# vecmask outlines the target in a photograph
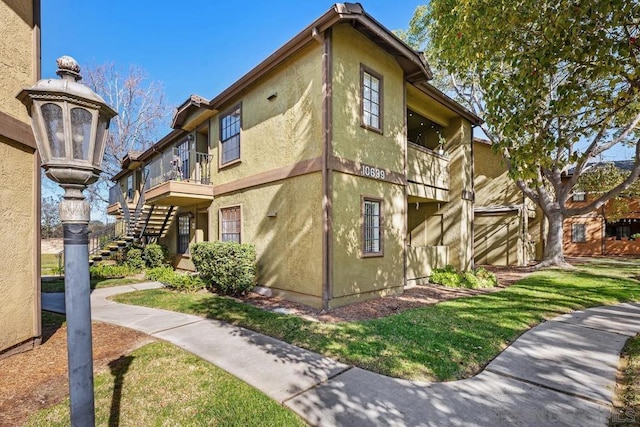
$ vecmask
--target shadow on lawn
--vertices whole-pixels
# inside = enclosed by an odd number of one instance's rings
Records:
[[[118,427],[120,423],[121,402],[122,396],[122,389],[125,376],[133,361],[134,357],[132,356],[122,356],[112,361],[108,365],[114,378],[114,387],[110,411],[108,426],[111,427]]]

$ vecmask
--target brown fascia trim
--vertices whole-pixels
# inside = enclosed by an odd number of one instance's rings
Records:
[[[184,123],[187,117],[202,107],[209,108],[209,101],[202,97],[193,93],[187,100],[186,100],[177,108],[172,121],[172,128],[176,129],[181,127]]]
[[[436,88],[427,82],[421,82],[414,84],[414,86],[440,103],[468,120],[474,125],[478,126],[485,122],[482,119]]]
[[[162,151],[163,148],[179,139],[189,133],[181,129],[174,129],[153,145],[137,157],[137,161],[145,162],[149,159],[154,155]],[[115,182],[127,174],[130,170],[123,167],[123,169],[111,178],[111,182]]]
[[[492,146],[492,142],[486,139],[475,137],[472,140],[474,144],[477,143],[489,146]]]
[[[0,111],[0,135],[27,147],[37,150],[37,148],[33,131],[30,125],[19,120],[5,113]]]
[[[396,36],[365,12],[361,5],[357,3],[338,3],[258,65],[214,98],[206,103],[200,101],[195,102],[190,98],[178,108],[173,124],[174,127],[180,127],[193,108],[206,108],[212,110],[220,109],[240,92],[277,66],[301,48],[315,39],[314,35],[322,32],[340,22],[356,21],[372,34],[384,41],[388,47],[400,54],[416,66],[411,75],[412,79],[429,81],[433,76],[423,55],[413,50]]]
[[[286,179],[321,171],[322,169],[322,158],[318,157],[312,159],[300,161],[294,164],[273,169],[227,183],[218,185],[213,187],[213,195],[215,197],[268,184]]]

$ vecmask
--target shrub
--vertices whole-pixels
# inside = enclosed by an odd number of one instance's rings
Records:
[[[438,284],[449,287],[463,287],[472,289],[493,287],[497,285],[497,279],[495,275],[482,267],[473,272],[469,271],[465,272],[458,272],[452,265],[448,265],[442,269],[433,269],[429,279],[431,283]]]
[[[235,295],[245,293],[255,285],[256,257],[255,246],[248,244],[241,244],[233,242],[203,242],[194,244],[190,248],[192,261],[206,284],[214,288],[221,293]]]
[[[480,287],[485,288],[494,287],[498,285],[498,280],[494,273],[491,272],[482,267],[480,267],[475,270],[475,276],[479,281]]]
[[[169,282],[171,277],[174,273],[173,268],[168,266],[161,266],[150,269],[146,270],[145,275],[146,278],[153,281],[157,281],[162,283]]]
[[[445,268],[437,268],[432,270],[429,280],[433,283],[442,285],[448,287],[460,287],[462,280],[462,275],[458,273],[454,267],[448,264]]]
[[[154,268],[159,267],[163,265],[166,258],[166,249],[167,248],[155,243],[153,243],[145,246],[144,248],[143,257],[148,268]]]
[[[206,288],[204,283],[197,275],[179,273],[174,271],[173,268],[166,266],[162,266],[147,270],[145,274],[148,279],[162,283],[166,288],[187,292],[192,292]]]
[[[134,269],[140,270],[145,267],[145,262],[143,258],[143,253],[142,249],[138,248],[132,248],[127,251],[126,258],[126,264]]]
[[[135,269],[126,264],[120,265],[115,265],[99,264],[90,267],[90,277],[93,279],[100,280],[114,278],[120,278],[128,276],[137,273],[137,269]]]
[[[640,240],[640,233],[635,233],[631,235],[630,238],[634,240]]]

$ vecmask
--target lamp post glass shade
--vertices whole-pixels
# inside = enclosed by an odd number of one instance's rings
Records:
[[[32,120],[32,126],[42,163],[48,177],[60,184],[88,185],[96,181],[99,177],[109,122],[117,113],[105,103],[103,99],[88,87],[78,82],[81,78],[79,74],[80,68],[73,58],[65,56],[58,59],[58,74],[61,79],[42,79],[30,88],[23,89],[16,97],[27,107]]]

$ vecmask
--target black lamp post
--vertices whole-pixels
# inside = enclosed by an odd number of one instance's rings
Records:
[[[90,220],[90,207],[83,194],[83,190],[99,178],[109,122],[117,113],[88,87],[77,82],[82,78],[79,74],[80,68],[73,58],[64,56],[57,60],[59,79],[42,79],[30,88],[24,89],[16,96],[26,107],[30,116],[38,150],[46,175],[66,190],[60,206],[60,217],[63,225],[65,260],[65,298],[67,325],[68,362],[71,411],[71,425],[76,426],[95,426],[93,383],[93,373],[88,250],[88,224]]]

